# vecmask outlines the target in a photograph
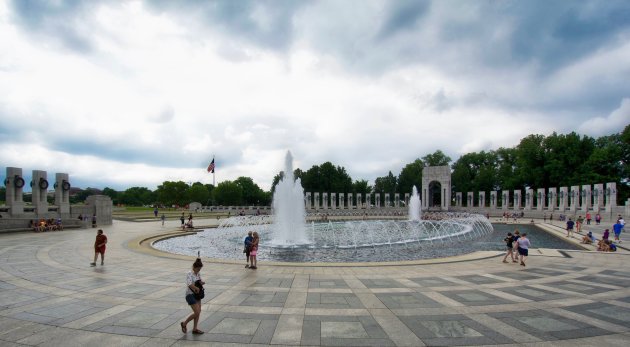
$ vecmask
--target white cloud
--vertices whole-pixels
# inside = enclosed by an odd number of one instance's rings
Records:
[[[579,126],[579,133],[588,134],[592,136],[602,136],[620,132],[628,125],[630,124],[630,98],[624,98],[619,107],[606,116],[593,118],[586,121]]]

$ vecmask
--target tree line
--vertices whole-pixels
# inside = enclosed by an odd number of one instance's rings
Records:
[[[337,166],[330,162],[315,165],[305,171],[299,168],[294,169],[294,177],[299,178],[305,192],[351,193],[355,194],[380,193],[383,200],[385,192],[393,197],[396,192],[402,197],[415,186],[420,190],[422,182],[422,169],[427,166],[439,166],[450,165],[452,173],[451,178],[452,192],[519,190],[613,182],[617,183],[618,203],[622,204],[630,195],[630,125],[626,125],[622,132],[597,138],[582,135],[572,132],[568,134],[530,135],[522,139],[516,147],[468,153],[459,157],[455,162],[440,150],[421,157],[405,165],[396,176],[390,170],[386,175],[376,178],[372,186],[364,179],[354,180],[342,166]],[[271,205],[274,189],[285,174],[281,171],[273,177],[271,191],[263,191],[250,177],[240,177],[233,181],[224,181],[215,186],[208,184],[164,181],[154,192],[145,187],[132,187],[120,192],[107,187],[100,191],[93,188],[84,189],[70,198],[72,203],[81,202],[89,195],[100,193],[111,197],[114,203],[132,206],[154,205],[171,206],[184,206],[194,201],[207,205],[242,206],[253,205]],[[5,187],[0,189],[0,200],[4,201]]]

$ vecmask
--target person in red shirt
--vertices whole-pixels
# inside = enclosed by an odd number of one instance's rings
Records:
[[[97,234],[94,246],[95,249],[94,260],[90,265],[92,266],[96,266],[96,262],[99,254],[101,255],[101,265],[104,265],[104,258],[106,247],[107,241],[107,237],[103,234],[103,230],[99,229],[97,233]]]

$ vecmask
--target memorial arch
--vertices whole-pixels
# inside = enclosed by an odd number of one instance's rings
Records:
[[[422,210],[426,211],[427,210],[448,211],[449,209],[451,197],[451,172],[450,167],[448,165],[444,166],[423,167],[422,188]]]

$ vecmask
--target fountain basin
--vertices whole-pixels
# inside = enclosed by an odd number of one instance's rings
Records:
[[[244,259],[243,251],[243,239],[249,231],[257,231],[262,238],[257,259],[286,262],[376,262],[413,260],[438,258],[463,254],[474,251],[464,246],[470,242],[492,232],[492,226],[484,216],[469,214],[453,214],[442,220],[402,221],[383,220],[340,222],[316,222],[304,225],[305,238],[298,240],[289,239],[284,242],[277,242],[272,236],[274,232],[273,217],[234,217],[223,222],[219,228],[205,230],[194,235],[188,235],[155,242],[152,247],[166,252],[187,255],[196,255],[198,251],[205,257],[224,259]]]

